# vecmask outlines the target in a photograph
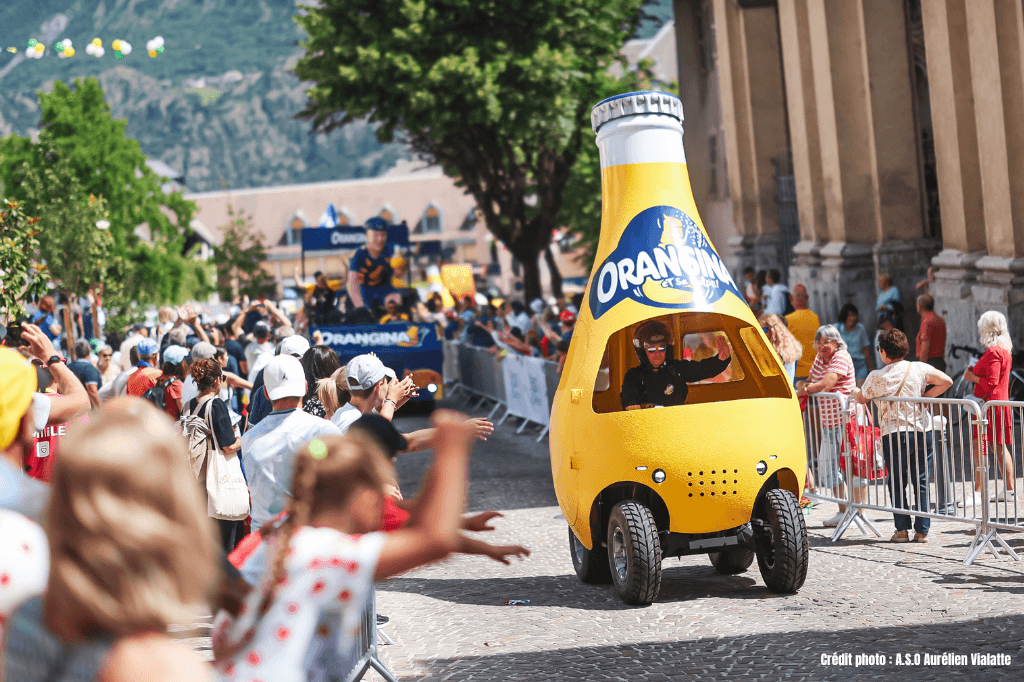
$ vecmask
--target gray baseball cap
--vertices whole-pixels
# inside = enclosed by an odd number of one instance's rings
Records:
[[[348,386],[353,389],[370,389],[385,377],[397,378],[395,372],[384,365],[380,359],[373,355],[366,354],[354,357],[346,367],[346,374]]]

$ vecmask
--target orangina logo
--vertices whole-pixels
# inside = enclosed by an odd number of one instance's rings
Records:
[[[702,311],[711,310],[712,304],[730,292],[743,299],[726,267],[695,222],[683,212],[671,206],[654,206],[639,213],[626,226],[616,248],[599,266],[591,283],[589,302],[595,320],[623,300],[629,298],[648,306]]]

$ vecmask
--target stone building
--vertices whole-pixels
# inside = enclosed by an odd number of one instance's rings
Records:
[[[674,0],[675,26],[686,133],[684,139],[696,202],[710,234],[737,274],[745,267],[788,266],[788,282],[808,285],[812,306],[824,320],[834,320],[841,304],[855,302],[865,323],[875,326],[876,275],[890,272],[901,291],[910,334],[916,333],[915,285],[932,265],[936,279],[929,288],[949,328],[948,343],[977,345],[976,319],[986,309],[1006,313],[1015,344],[1024,345],[1024,113],[1024,11],[1021,0]]]

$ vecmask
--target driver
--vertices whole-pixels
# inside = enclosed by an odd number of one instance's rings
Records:
[[[630,410],[655,406],[671,406],[684,404],[688,392],[687,383],[709,379],[723,372],[731,363],[731,351],[723,336],[716,336],[718,355],[701,361],[677,360],[673,358],[673,342],[668,324],[658,321],[648,321],[639,327],[634,336],[634,346],[641,365],[626,371],[620,396],[623,409]]]

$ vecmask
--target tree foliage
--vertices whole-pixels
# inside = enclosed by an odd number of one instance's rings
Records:
[[[402,135],[418,153],[439,163],[473,195],[489,229],[524,266],[524,293],[529,299],[540,294],[538,257],[548,246],[563,204],[563,192],[589,124],[589,111],[609,85],[608,64],[637,28],[642,0],[449,0],[428,3],[422,0],[324,0],[297,20],[309,33],[295,73],[313,84],[303,116],[313,121],[314,130],[327,131],[364,116],[381,124],[377,135],[383,142]]]
[[[179,226],[188,226],[195,211],[195,203],[182,198],[180,192],[165,194],[161,187],[162,180],[145,165],[146,158],[137,142],[124,136],[125,121],[113,119],[101,87],[95,78],[74,81],[74,89],[57,80],[50,93],[38,92],[42,112],[41,129],[37,141],[13,135],[0,140],[0,183],[5,197],[27,199],[29,192],[48,187],[44,192],[67,192],[62,188],[48,184],[66,176],[64,171],[55,174],[55,164],[65,164],[79,185],[77,204],[80,209],[89,195],[103,198],[110,225],[111,253],[116,254],[125,265],[120,274],[125,299],[143,303],[175,301],[192,266],[181,254],[183,239]],[[36,169],[36,188],[30,190],[24,170],[27,166]],[[43,202],[46,195],[36,192],[34,201]],[[49,239],[44,225],[43,241]]]
[[[31,297],[46,294],[48,274],[46,267],[37,257],[39,246],[37,224],[40,218],[27,216],[23,208],[17,201],[7,200],[0,214],[0,285],[0,312],[4,313],[8,323],[21,319],[25,315],[24,302]]]
[[[584,135],[584,141],[570,173],[564,192],[564,198],[558,218],[558,223],[569,231],[580,235],[580,244],[583,248],[581,256],[588,268],[592,266],[600,234],[602,205],[600,161],[595,134],[589,129]],[[654,89],[678,95],[678,83],[661,83],[654,80],[652,73],[653,61],[646,59],[640,61],[634,72],[623,69],[622,77],[608,79],[602,83],[603,89],[595,93],[595,102],[621,93]],[[620,58],[621,63],[625,68],[625,58]]]
[[[217,286],[222,300],[231,301],[241,295],[245,295],[253,299],[272,294],[276,287],[276,281],[261,267],[261,262],[267,260],[261,236],[253,230],[253,216],[236,212],[230,204],[228,208],[229,222],[220,228],[223,233],[223,242],[214,248],[212,262],[216,270]]]

